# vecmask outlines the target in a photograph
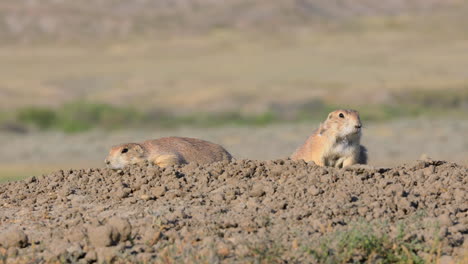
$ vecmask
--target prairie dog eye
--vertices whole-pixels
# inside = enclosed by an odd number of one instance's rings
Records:
[[[340,113],[339,116],[340,118],[344,118],[344,114],[342,113]]]
[[[127,153],[128,152],[128,148],[123,148],[125,149],[122,149],[121,153]]]

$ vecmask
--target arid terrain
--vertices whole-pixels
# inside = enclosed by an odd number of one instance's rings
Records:
[[[64,103],[79,100],[130,106],[152,111],[159,110],[172,112],[221,111],[262,112],[276,105],[302,104],[318,98],[327,103],[352,105],[401,103],[396,95],[410,91],[423,91],[443,90],[449,93],[466,89],[467,81],[464,69],[468,67],[468,36],[466,30],[468,1],[410,0],[368,1],[290,0],[281,2],[236,0],[231,1],[193,0],[124,1],[102,0],[93,5],[88,1],[24,1],[6,0],[0,6],[0,54],[2,61],[0,68],[0,110],[10,111],[22,107],[33,105],[57,107]],[[127,34],[120,36],[118,31],[126,28],[124,24],[132,24]],[[274,28],[268,30],[259,23]],[[164,20],[175,25],[171,28]]]
[[[468,264],[468,74],[468,0],[287,0],[281,1],[259,0],[81,0],[2,0],[0,4],[0,240],[0,263],[407,263]],[[369,150],[369,164],[343,169],[325,168],[288,159],[332,109],[351,108],[359,111],[364,125],[362,143]],[[165,136],[184,136],[204,139],[223,145],[235,158],[233,162],[207,165],[192,164],[162,169],[144,163],[117,172],[103,167],[110,146],[126,142],[136,142]]]
[[[80,263],[119,261],[172,263],[183,262],[216,263],[220,262],[289,263],[315,262],[320,263],[380,261],[426,263],[464,263],[467,259],[467,187],[468,171],[467,140],[468,124],[466,120],[430,119],[422,118],[365,125],[362,143],[369,149],[370,165],[346,169],[322,168],[302,162],[293,162],[286,159],[305,139],[318,124],[283,124],[258,127],[182,128],[175,130],[149,130],[93,131],[75,134],[52,132],[18,134],[2,132],[0,139],[5,151],[1,152],[3,180],[27,179],[0,184],[0,256],[14,263],[65,262]],[[110,146],[123,142],[135,142],[169,135],[189,136],[207,139],[222,144],[236,157],[237,161],[203,166],[194,164],[166,169],[143,165],[119,171],[104,169],[104,159]],[[428,157],[449,160],[456,163],[426,160],[413,162]]]
[[[102,169],[62,170],[46,175],[0,185],[0,257],[14,263],[60,262],[65,263],[117,262],[166,263],[227,263],[236,262],[259,263],[335,263],[356,262],[389,263],[464,263],[468,260],[467,245],[468,206],[467,202],[468,168],[451,163],[428,160],[388,169],[359,166],[346,169],[325,168],[306,163],[287,160],[263,161],[239,160],[202,166],[195,164],[163,169],[146,165],[130,167],[120,171]]]

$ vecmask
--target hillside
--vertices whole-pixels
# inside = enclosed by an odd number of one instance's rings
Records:
[[[0,38],[2,42],[9,41],[34,41],[38,39],[69,40],[80,40],[88,38],[122,38],[137,34],[156,36],[160,34],[176,35],[180,33],[191,33],[204,32],[215,29],[234,28],[245,30],[256,30],[260,29],[275,30],[312,23],[333,23],[356,17],[389,15],[393,16],[422,13],[430,13],[437,9],[456,6],[464,1],[450,0],[446,1],[438,0],[393,0],[383,1],[361,0],[295,0],[279,1],[257,0],[253,1],[245,0],[222,1],[208,0],[159,0],[155,1],[145,0],[130,1],[122,0],[85,0],[81,1],[65,0],[31,0],[27,1],[3,0],[0,4]]]

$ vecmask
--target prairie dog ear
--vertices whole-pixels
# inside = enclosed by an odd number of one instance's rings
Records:
[[[141,155],[143,155],[145,151],[144,152],[143,146],[142,146],[139,144],[135,144],[133,147],[133,148],[135,151],[136,152]]]

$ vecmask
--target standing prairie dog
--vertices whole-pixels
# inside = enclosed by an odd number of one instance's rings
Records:
[[[144,161],[148,161],[160,167],[166,167],[177,164],[184,164],[192,162],[201,163],[211,163],[225,160],[230,161],[233,157],[222,146],[206,141],[194,138],[178,137],[168,137],[151,140],[148,140],[141,143],[128,143],[119,145],[112,147],[105,161],[107,167],[114,169],[120,169],[128,165],[136,164]]]
[[[318,165],[323,166],[328,166],[340,168],[349,166],[355,164],[367,164],[367,151],[365,147],[360,145],[361,131],[362,126],[358,112],[354,110],[339,109],[334,111],[329,114],[325,122],[321,123],[318,129],[314,131],[312,135],[306,140],[306,142],[293,153],[291,157],[292,160],[305,160],[306,162],[313,161]]]

